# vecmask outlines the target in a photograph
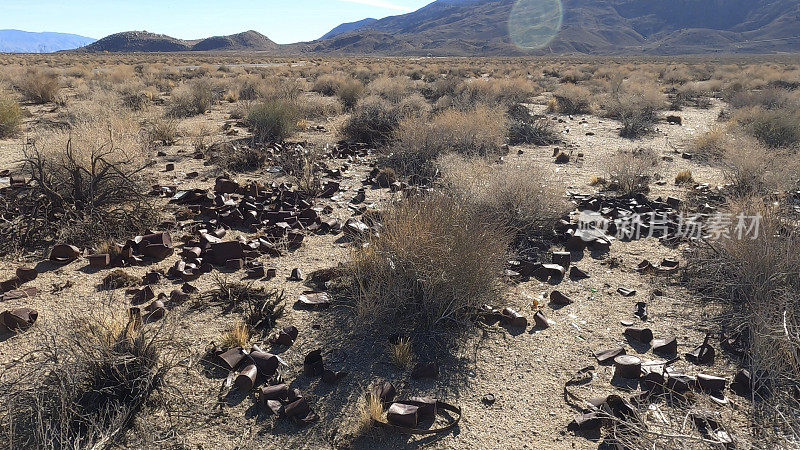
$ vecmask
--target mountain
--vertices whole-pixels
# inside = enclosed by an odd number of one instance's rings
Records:
[[[280,46],[265,36],[255,31],[250,30],[246,32],[228,36],[220,36],[203,39],[192,46],[191,50],[196,51],[214,51],[237,50],[264,51],[277,50]]]
[[[438,0],[412,13],[384,18],[366,26],[325,39],[297,46],[298,51],[321,53],[403,55],[482,56],[566,53],[611,54],[679,54],[716,52],[735,53],[797,52],[800,47],[800,2],[792,0],[561,0],[446,0]]]
[[[73,34],[46,32],[30,32],[18,30],[9,29],[5,30],[0,30],[0,53],[42,53],[73,49],[87,45],[95,41],[95,39]]]
[[[356,30],[361,29],[378,21],[377,19],[372,18],[369,18],[354,22],[344,23],[334,28],[330,31],[320,38],[320,40],[328,39],[344,33]]]
[[[173,52],[206,51],[277,51],[280,46],[261,34],[253,30],[228,36],[218,36],[197,40],[183,40],[160,34],[151,33],[144,31],[134,31],[118,33],[105,37],[93,43],[77,49],[76,51],[89,53],[96,52]]]

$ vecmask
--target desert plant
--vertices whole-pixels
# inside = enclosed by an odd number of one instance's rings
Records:
[[[362,96],[364,91],[364,86],[357,80],[346,80],[337,87],[335,93],[341,100],[346,110],[350,110],[355,107],[358,101]]]
[[[0,139],[3,139],[14,136],[18,133],[20,125],[22,121],[22,110],[17,102],[9,96],[3,95],[0,92]]]
[[[269,155],[266,149],[261,146],[255,146],[243,145],[232,143],[223,143],[221,144],[215,144],[210,147],[213,154],[212,161],[223,170],[239,172],[244,172],[256,170],[262,168],[268,159]]]
[[[29,69],[21,79],[17,82],[16,86],[27,100],[39,104],[54,102],[59,100],[60,83],[58,75],[53,72],[47,72],[36,69]]]
[[[165,380],[177,361],[168,333],[164,328],[145,327],[133,317],[127,322],[92,316],[59,321],[58,330],[45,329],[37,346],[36,356],[5,371],[0,383],[0,437],[11,448],[61,449],[66,448],[104,448],[118,443],[132,426],[138,413],[147,406],[164,405],[170,389]]]
[[[750,406],[757,427],[756,436],[760,443],[778,448],[800,439],[800,403],[792,391],[800,380],[800,325],[797,314],[800,309],[799,284],[800,276],[800,242],[796,223],[787,212],[791,209],[756,197],[749,197],[728,205],[726,212],[733,216],[732,233],[719,240],[711,240],[695,248],[691,256],[689,284],[708,300],[715,302],[723,307],[720,323],[723,339],[733,343],[733,348],[740,352],[741,362],[753,375],[753,381]],[[739,217],[747,218],[743,236],[738,234]],[[758,217],[758,227],[754,230],[747,229],[754,217]]]
[[[215,100],[215,94],[209,80],[201,79],[193,81],[189,84],[180,87],[174,91],[170,100],[169,110],[169,114],[176,117],[189,117],[205,113],[211,107]]]
[[[242,320],[237,321],[223,333],[221,341],[222,348],[246,347],[251,338],[252,332],[249,326]]]
[[[434,195],[429,197],[411,199],[394,205],[381,216],[381,233],[368,238],[369,245],[357,247],[349,266],[353,284],[353,296],[360,323],[368,327],[380,327],[385,331],[410,331],[465,323],[484,304],[496,300],[509,238],[498,228],[482,222],[471,209],[444,195]]]
[[[552,112],[558,112],[564,114],[587,114],[591,112],[592,95],[590,91],[582,86],[568,85],[562,86],[553,94],[555,101]]]
[[[386,144],[394,139],[394,133],[399,124],[400,115],[396,106],[379,97],[371,96],[359,101],[352,114],[343,127],[342,132],[344,138],[353,142],[365,143],[371,145],[378,146]]]
[[[619,135],[626,138],[636,138],[650,132],[658,117],[658,112],[663,109],[665,105],[663,96],[657,87],[646,85],[633,85],[627,84],[620,87],[618,91],[611,92],[604,105],[606,117],[613,118],[621,121],[623,126]]]
[[[413,352],[410,339],[406,337],[400,337],[396,343],[390,345],[390,353],[392,361],[398,368],[405,368],[409,366],[413,357]]]
[[[513,145],[524,144],[531,144],[539,146],[556,144],[560,139],[552,122],[545,117],[537,116],[532,115],[526,107],[520,104],[516,104],[511,107],[508,114],[510,123],[508,133],[509,144]]]
[[[747,131],[753,136],[764,144],[771,148],[790,147],[800,142],[800,110],[793,111],[789,110],[775,110],[771,111],[756,111],[751,116],[741,120],[744,124]]]
[[[177,121],[171,117],[167,116],[165,117],[154,117],[147,120],[144,128],[146,132],[148,141],[152,143],[160,143],[166,146],[170,146],[175,144],[180,135],[177,125]]]
[[[293,103],[282,100],[268,100],[257,104],[250,108],[247,114],[245,121],[252,131],[254,141],[261,143],[268,142],[280,142],[287,138],[297,127],[298,113],[296,108]]]
[[[639,192],[647,192],[649,189],[649,183],[654,172],[659,163],[659,159],[653,150],[648,148],[640,148],[633,151],[620,151],[608,161],[606,169],[611,183],[610,187],[619,191],[623,194],[629,194]]]
[[[243,314],[243,321],[231,329],[230,337],[239,340],[245,335],[249,338],[253,332],[260,332],[263,337],[274,327],[276,320],[284,314],[285,300],[284,291],[268,290],[263,287],[256,287],[254,282],[247,283],[243,282],[231,281],[227,278],[222,276],[217,276],[215,280],[217,288],[203,295],[210,303],[220,306],[227,312],[239,312]]]
[[[675,184],[686,184],[694,182],[693,177],[691,170],[686,169],[688,170],[683,170],[678,173],[675,178]]]
[[[148,164],[142,162],[141,146],[133,132],[125,133],[111,128],[101,131],[96,123],[82,125],[68,132],[58,131],[40,136],[23,149],[23,172],[32,182],[22,189],[4,193],[0,198],[0,206],[6,219],[0,227],[4,251],[9,251],[9,245],[17,245],[23,248],[36,248],[49,245],[54,240],[69,240],[73,245],[87,246],[93,243],[114,238],[126,238],[153,225],[158,215],[147,195],[147,185],[141,174]]]

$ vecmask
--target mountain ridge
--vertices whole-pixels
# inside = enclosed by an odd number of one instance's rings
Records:
[[[41,53],[54,52],[64,50],[69,50],[81,47],[96,41],[94,38],[67,33],[49,32],[35,32],[13,29],[4,29],[0,31],[0,53]]]

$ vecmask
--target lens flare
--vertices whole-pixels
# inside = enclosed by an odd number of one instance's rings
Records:
[[[510,38],[515,45],[523,49],[539,49],[548,45],[560,30],[563,18],[562,4],[560,0],[518,0],[512,9],[508,22],[508,29]]]

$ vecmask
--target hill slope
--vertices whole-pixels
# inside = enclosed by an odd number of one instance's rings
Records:
[[[42,53],[73,49],[87,45],[95,41],[95,39],[74,34],[45,32],[30,32],[18,30],[8,29],[6,30],[0,30],[0,52],[5,53]]]
[[[378,19],[371,18],[367,18],[359,21],[354,22],[344,23],[334,28],[320,38],[320,40],[328,39],[339,35],[348,32],[361,29],[378,21]]]
[[[277,51],[280,46],[261,34],[253,30],[228,36],[217,36],[204,39],[191,41],[178,39],[165,35],[151,33],[144,31],[132,31],[113,34],[76,50],[82,52],[174,52],[197,51]]]
[[[795,0],[674,0],[667,2],[652,0],[563,0],[563,20],[560,30],[548,44],[537,50],[522,48],[514,44],[509,34],[509,17],[519,17],[522,0],[515,10],[515,0],[439,0],[409,14],[384,18],[365,27],[306,45],[304,50],[323,53],[470,55],[506,55],[571,52],[613,54],[643,53],[658,54],[723,52],[797,52],[800,47],[800,4]],[[554,0],[537,0],[533,5],[558,5]]]

